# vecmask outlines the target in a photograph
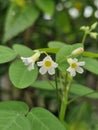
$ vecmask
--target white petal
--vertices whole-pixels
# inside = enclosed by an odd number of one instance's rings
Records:
[[[39,70],[39,71],[42,75],[46,73],[47,71],[47,69],[43,67],[42,66]]]
[[[39,61],[41,62],[37,62],[38,67],[39,66],[43,66],[43,61]]]
[[[70,74],[73,78],[76,74],[76,73],[75,69],[73,69],[70,67],[66,70],[71,73]]]
[[[48,60],[52,61],[52,58],[50,56],[46,56],[44,59],[44,60]]]
[[[81,74],[84,72],[83,68],[79,67],[78,68],[77,66],[76,71]]]
[[[52,67],[48,69],[48,73],[51,75],[55,74],[55,69]]]
[[[75,69],[72,69],[70,72],[70,74],[73,78],[76,74],[76,73]]]
[[[73,69],[70,67],[66,70],[69,72]]]
[[[30,58],[21,57],[21,58],[25,65],[27,65],[31,63],[32,63],[32,59]]]
[[[34,63],[30,63],[32,64],[29,64],[28,69],[30,71],[34,69]]]
[[[55,62],[53,62],[53,67],[56,68],[58,67],[58,64]]]
[[[79,67],[80,66],[84,66],[85,64],[85,62],[78,62]]]

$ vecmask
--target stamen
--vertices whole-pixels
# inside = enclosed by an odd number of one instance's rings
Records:
[[[45,67],[51,67],[52,64],[51,61],[48,60],[44,62]]]
[[[77,62],[76,64],[75,62],[71,64],[71,68],[76,68],[77,66]]]

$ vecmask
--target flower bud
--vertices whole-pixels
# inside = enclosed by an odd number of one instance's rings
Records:
[[[71,52],[73,53],[70,54],[74,55],[77,55],[82,53],[84,50],[82,47],[80,47],[78,48]]]
[[[95,32],[91,32],[90,35],[92,38],[96,39],[98,34]]]
[[[91,30],[95,29],[98,23],[96,21],[95,23],[91,25]]]
[[[80,30],[87,31],[89,30],[89,26],[82,26],[80,29]]]

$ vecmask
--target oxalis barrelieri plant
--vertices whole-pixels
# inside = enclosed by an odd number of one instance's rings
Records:
[[[49,42],[48,44],[48,48],[43,48],[35,50],[31,50],[31,49],[23,45],[16,44],[11,48],[4,46],[0,46],[0,63],[4,63],[12,61],[10,66],[9,69],[9,77],[13,85],[14,86],[20,89],[22,89],[32,86],[30,87],[35,87],[40,89],[53,90],[55,94],[56,92],[58,105],[57,104],[58,110],[58,116],[56,117],[46,109],[38,107],[33,108],[30,112],[28,107],[25,103],[16,101],[1,102],[0,105],[0,130],[73,130],[75,129],[68,124],[67,125],[66,118],[66,112],[69,105],[73,102],[82,97],[94,98],[98,98],[98,95],[97,90],[95,91],[83,85],[78,83],[75,79],[77,76],[83,76],[86,70],[97,75],[98,75],[98,60],[95,58],[98,58],[98,53],[96,53],[85,51],[85,46],[84,48],[86,36],[89,36],[95,39],[97,38],[98,34],[97,32],[93,32],[97,25],[97,22],[95,23],[89,27],[90,26],[85,26],[81,27],[81,30],[84,31],[84,35],[81,43],[78,43],[71,45],[56,41]],[[44,77],[44,80],[37,80],[38,75],[38,73],[40,77]],[[73,94],[77,96],[71,96],[70,98],[70,94]],[[54,80],[49,80],[49,78],[47,77],[49,77]],[[82,130],[88,130],[86,129],[88,128],[84,129]],[[46,76],[49,75],[51,76]]]

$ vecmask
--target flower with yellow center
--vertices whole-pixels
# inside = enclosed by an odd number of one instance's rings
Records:
[[[85,71],[82,69],[84,68],[80,67],[85,65],[85,62],[84,61],[80,62],[79,63],[77,58],[72,59],[70,58],[67,60],[70,65],[70,66],[67,70],[70,74],[72,77],[76,76],[76,72],[77,72],[81,74]]]
[[[39,71],[42,75],[48,72],[50,75],[56,74],[55,73],[55,68],[57,68],[58,64],[52,60],[53,59],[49,56],[47,56],[42,60],[44,61],[37,62],[37,65],[41,67],[39,70]]]
[[[30,57],[25,58],[27,57],[21,57],[21,59],[24,63],[24,64],[28,66],[28,70],[30,71],[34,69],[35,62],[37,61],[40,56],[40,54],[41,54],[38,50],[35,54]]]

